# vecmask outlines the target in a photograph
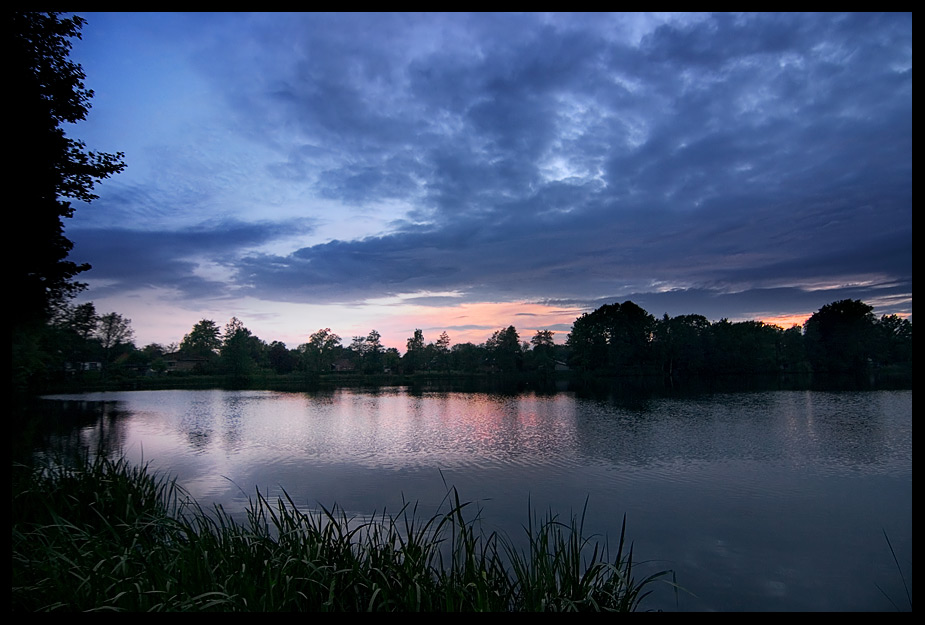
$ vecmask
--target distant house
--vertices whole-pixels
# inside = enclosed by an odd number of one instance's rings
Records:
[[[555,364],[554,367],[555,371],[569,371],[570,367],[563,361],[559,360],[555,360]]]
[[[166,367],[165,371],[168,373],[173,372],[191,372],[202,369],[208,362],[208,358],[188,355],[181,352],[174,352],[169,354],[165,354],[163,357]]]
[[[356,368],[354,362],[347,358],[340,358],[331,365],[331,370],[335,372],[343,372],[354,371]]]
[[[102,363],[95,361],[86,361],[88,362],[65,363],[64,367],[67,372],[72,373],[79,371],[95,371],[97,372],[102,370]]]

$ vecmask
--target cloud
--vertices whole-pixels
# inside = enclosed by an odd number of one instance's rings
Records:
[[[176,291],[179,298],[208,299],[232,295],[235,286],[225,279],[209,279],[196,273],[202,263],[225,265],[244,249],[260,246],[277,238],[291,235],[293,230],[307,230],[311,227],[304,223],[247,223],[224,221],[200,225],[180,231],[135,230],[126,228],[80,228],[68,230],[68,236],[76,243],[71,257],[93,258],[91,271],[81,275],[86,279],[100,284],[93,289],[102,296],[115,291],[130,291],[148,287],[164,288]]]
[[[697,15],[276,15],[176,16],[186,25],[177,32],[201,32],[195,41],[178,44],[189,66],[208,85],[209,107],[194,118],[210,120],[185,141],[166,134],[144,152],[160,169],[133,174],[129,184],[104,184],[100,205],[127,219],[113,230],[102,213],[73,230],[77,250],[96,266],[91,276],[118,290],[148,284],[212,296],[254,297],[271,301],[347,304],[417,293],[455,293],[421,296],[421,304],[514,301],[648,301],[681,314],[729,308],[724,317],[785,301],[798,308],[817,297],[816,285],[840,285],[865,298],[886,284],[911,285],[912,107],[911,14],[789,14]]]

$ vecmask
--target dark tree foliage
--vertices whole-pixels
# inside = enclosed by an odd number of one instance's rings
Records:
[[[650,346],[653,340],[656,324],[653,316],[631,301],[622,303],[606,304],[591,313],[585,313],[575,321],[566,343],[572,351],[573,364],[588,371],[604,369],[620,373],[626,372],[630,369],[639,371],[651,363],[652,353]]]
[[[410,374],[415,372],[424,368],[426,360],[425,351],[426,347],[422,329],[415,329],[413,336],[407,339],[406,346],[406,352],[401,362],[402,362],[404,372]]]
[[[804,325],[804,340],[806,352],[814,371],[834,373],[843,373],[863,371],[866,367],[875,350],[876,330],[876,318],[873,312],[873,307],[859,300],[845,299],[825,305],[808,319]]]
[[[707,360],[709,372],[728,374],[768,373],[780,370],[781,362],[781,345],[783,329],[777,326],[755,321],[729,322],[726,318],[711,325],[708,340]]]
[[[108,363],[111,361],[116,349],[120,346],[130,344],[134,338],[134,332],[131,327],[131,320],[123,317],[119,313],[112,312],[99,317],[96,330],[96,337],[104,351],[105,359]]]
[[[877,324],[877,343],[876,358],[878,363],[887,364],[912,363],[912,323],[908,320],[894,315],[883,315]]]
[[[434,346],[438,365],[442,370],[449,370],[450,362],[449,360],[451,340],[447,332],[443,331]]]
[[[229,377],[229,382],[233,388],[242,388],[247,386],[261,359],[262,343],[238,318],[233,317],[224,328],[221,351],[221,361],[223,370]]]
[[[54,310],[86,286],[74,280],[76,275],[90,268],[88,264],[78,264],[67,259],[73,244],[65,237],[62,219],[72,217],[74,210],[70,200],[89,202],[97,198],[92,192],[96,183],[124,169],[123,154],[88,152],[84,142],[66,137],[62,124],[79,122],[86,118],[93,92],[83,86],[85,75],[80,66],[69,59],[72,38],[79,38],[85,20],[76,16],[67,18],[58,13],[18,12],[7,14],[10,43],[7,54],[8,82],[6,98],[11,157],[8,161],[13,225],[17,241],[17,262],[13,264],[14,330],[26,324],[39,325],[49,320]]]
[[[483,370],[485,363],[484,349],[470,342],[454,344],[450,349],[450,367],[454,370],[469,372],[478,372]]]
[[[363,345],[362,356],[363,369],[365,373],[382,373],[384,366],[384,348],[381,342],[381,334],[373,328],[367,336]]]
[[[296,366],[298,356],[298,352],[287,349],[285,344],[279,341],[272,341],[268,348],[267,356],[270,367],[278,374],[286,375],[292,372]]]
[[[672,318],[665,314],[662,319],[656,322],[655,331],[655,347],[662,366],[662,371],[665,375],[672,376],[680,374],[700,374],[706,371],[706,346],[709,339],[711,325],[708,319],[701,315],[688,314]]]
[[[523,356],[518,333],[513,325],[497,331],[486,341],[486,350],[488,354],[489,362],[496,370],[505,373],[511,373],[522,369],[523,363]]]
[[[330,327],[319,330],[311,335],[308,342],[300,345],[298,351],[301,357],[300,366],[304,372],[317,374],[329,371],[333,368],[336,352],[341,346],[341,337],[331,332]]]
[[[214,360],[218,355],[222,346],[221,331],[218,325],[212,320],[202,319],[194,325],[190,333],[184,336],[178,348],[187,355],[208,360]]]

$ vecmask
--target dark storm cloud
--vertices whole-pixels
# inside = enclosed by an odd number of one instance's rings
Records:
[[[195,275],[197,267],[204,261],[221,264],[228,263],[241,249],[260,245],[296,231],[309,229],[303,222],[250,224],[235,222],[221,222],[177,231],[156,231],[121,228],[84,228],[67,230],[74,243],[73,258],[93,258],[92,269],[84,275],[88,279],[101,282],[94,288],[94,292],[104,296],[111,292],[128,291],[146,287],[158,287],[176,291],[179,297],[204,299],[229,296],[233,290],[222,280],[205,278]]]
[[[263,144],[279,157],[266,168],[276,181],[305,183],[313,196],[357,207],[388,200],[407,207],[381,235],[307,245],[290,253],[234,252],[282,234],[266,228],[221,242],[215,252],[234,272],[237,292],[275,301],[346,302],[416,291],[460,292],[452,301],[565,300],[585,303],[631,296],[683,313],[729,306],[726,317],[760,302],[766,293],[817,309],[816,286],[906,284],[911,298],[912,15],[761,14],[678,17],[636,39],[626,36],[632,16],[459,15],[255,16],[249,40],[231,42],[219,35],[200,46],[201,62],[233,107],[235,131]],[[171,275],[189,275],[188,248],[218,233],[191,233],[189,241],[162,232],[150,235],[166,247],[149,259],[136,259],[150,283],[169,284]],[[209,64],[220,52],[228,58],[219,68]]]

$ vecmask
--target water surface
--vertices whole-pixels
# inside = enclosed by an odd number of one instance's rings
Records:
[[[568,516],[587,505],[586,531],[617,538],[624,513],[638,560],[651,560],[647,573],[671,567],[687,593],[660,586],[645,607],[667,610],[879,610],[909,609],[902,581],[883,535],[886,531],[911,586],[912,391],[854,392],[783,391],[713,395],[690,399],[655,398],[629,403],[581,398],[571,394],[502,396],[480,393],[423,392],[395,388],[376,391],[341,390],[308,394],[261,391],[154,391],[55,396],[56,401],[81,402],[100,417],[76,434],[88,444],[103,438],[119,453],[172,475],[202,504],[221,503],[227,510],[240,511],[258,489],[274,498],[284,490],[305,510],[336,504],[360,517],[401,508],[403,501],[418,501],[422,516],[436,512],[451,485],[480,512],[484,528],[520,536],[530,509]]]

